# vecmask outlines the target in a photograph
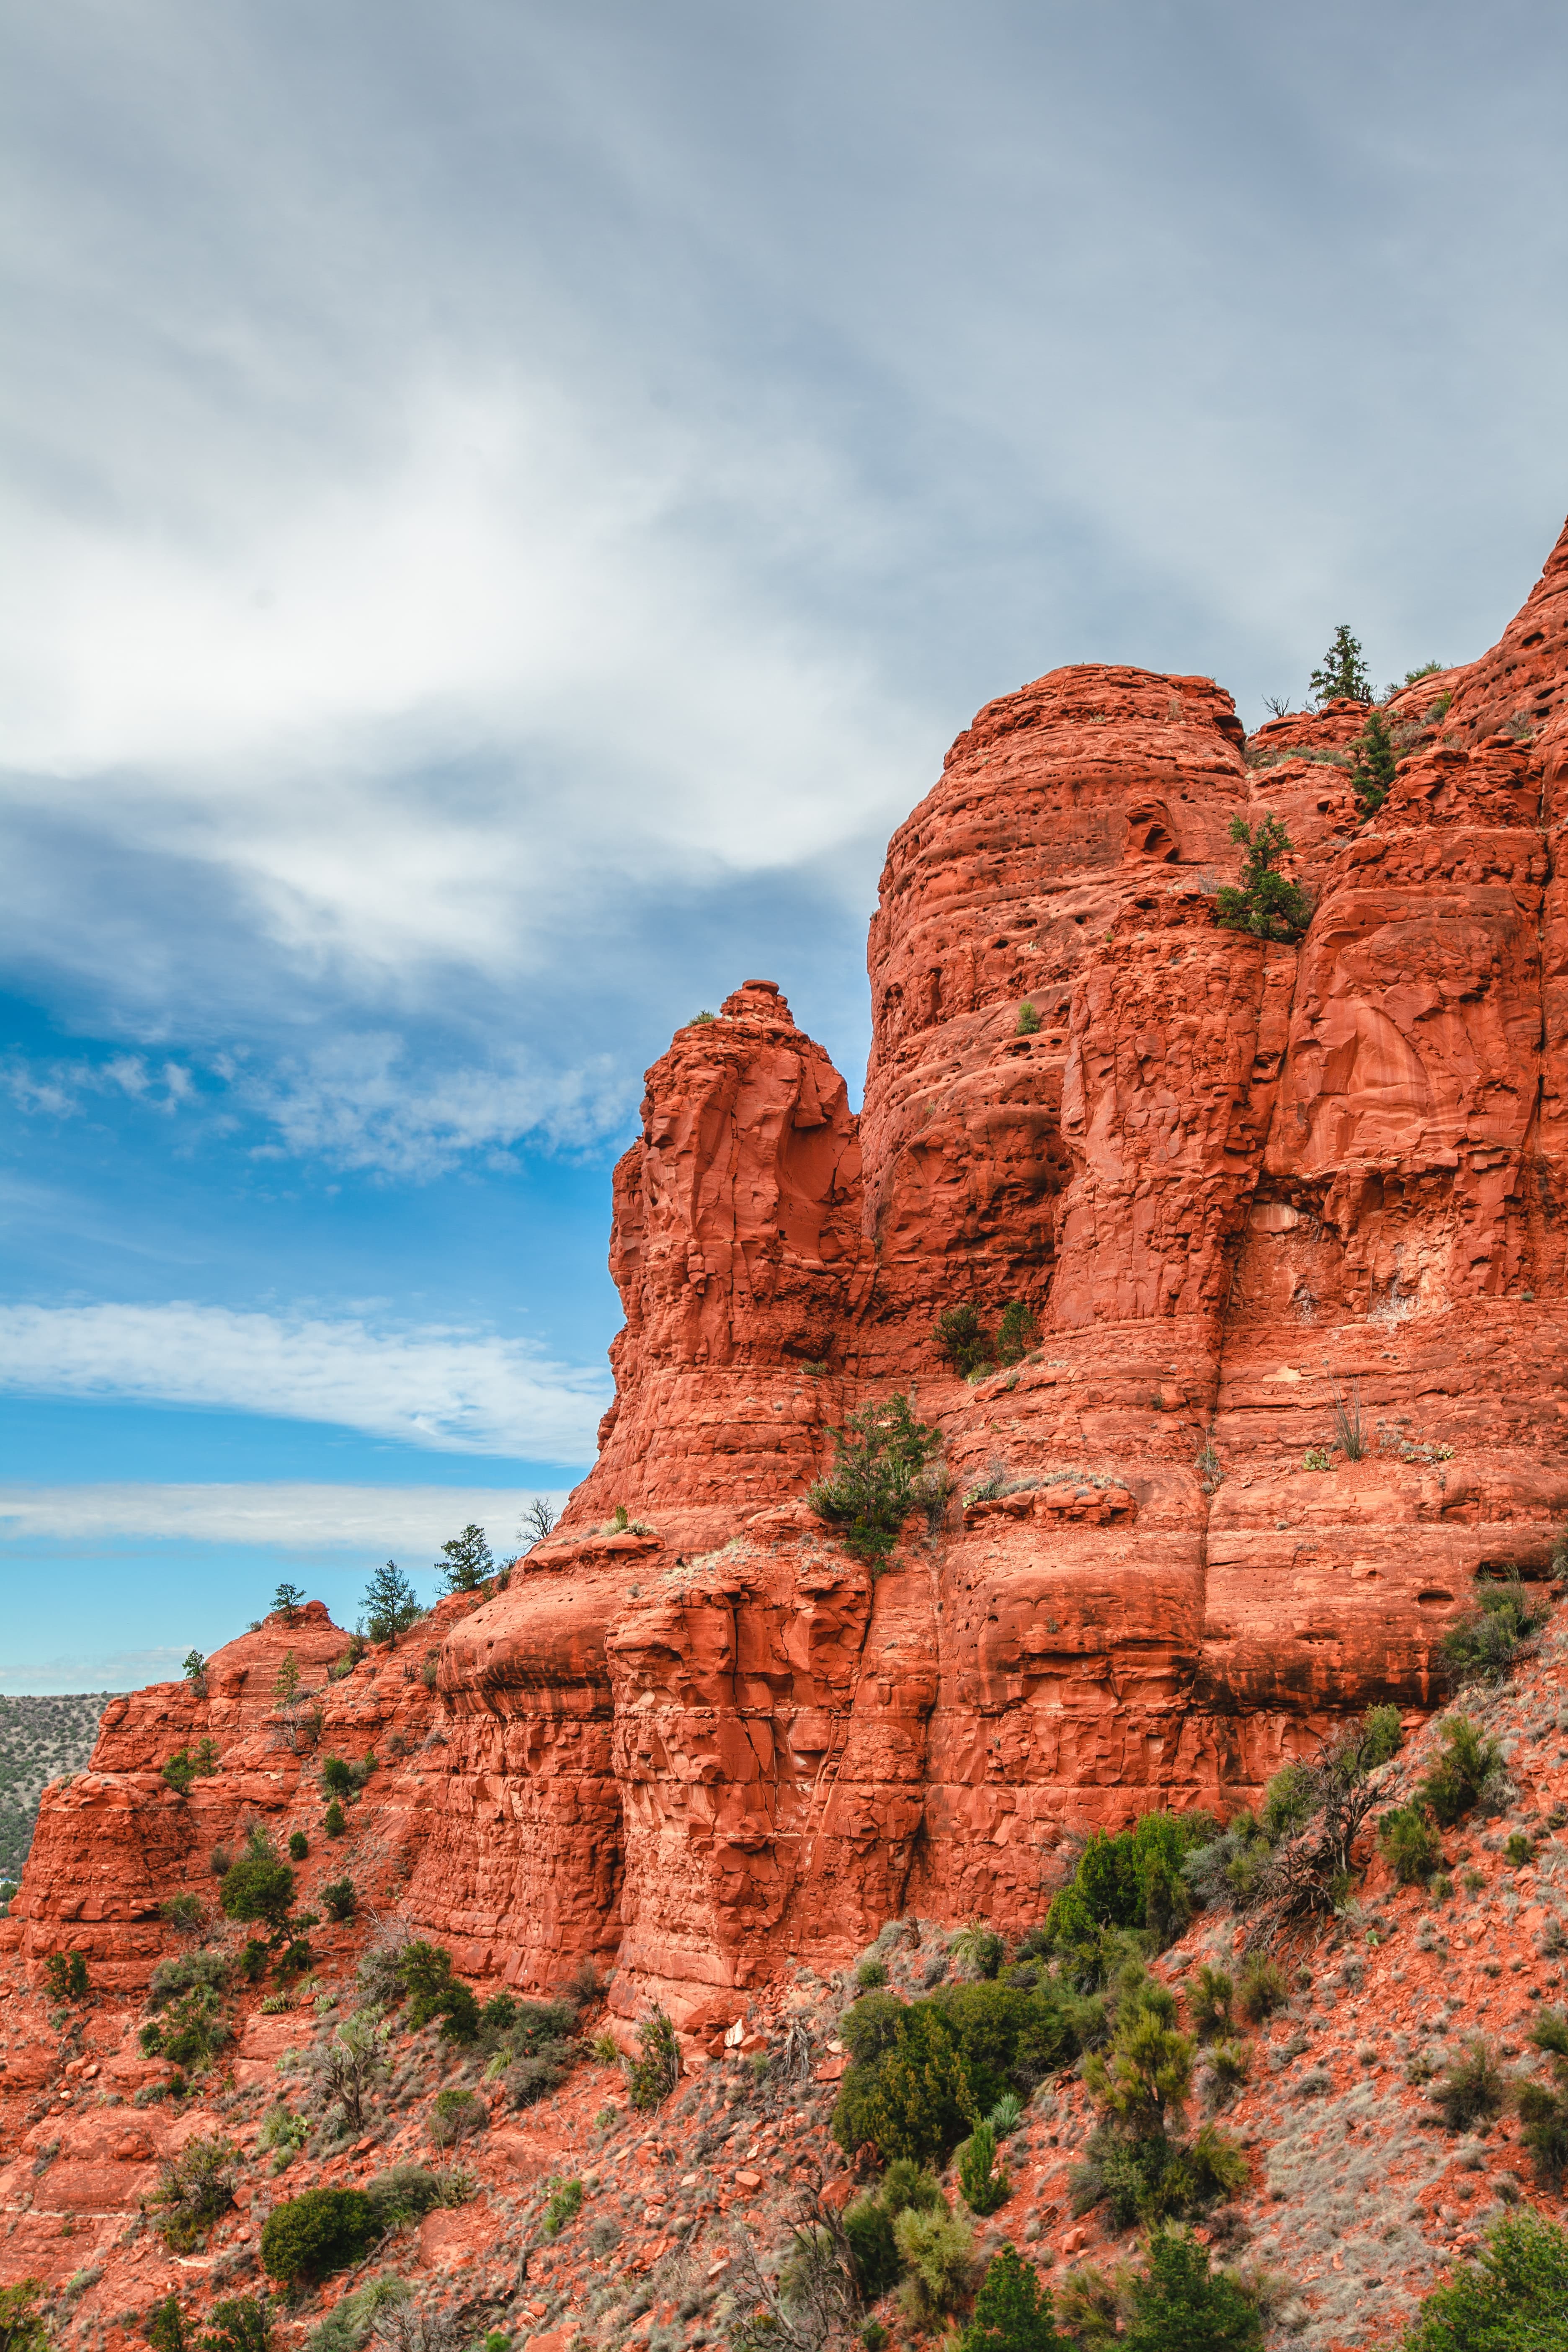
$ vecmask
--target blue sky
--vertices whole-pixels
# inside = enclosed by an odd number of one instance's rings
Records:
[[[634,1130],[641,1073],[679,1022],[752,974],[776,979],[858,1088],[868,1039],[862,946],[885,841],[980,702],[1064,661],[1109,658],[1218,676],[1256,724],[1266,693],[1299,696],[1336,622],[1352,621],[1380,678],[1481,651],[1523,598],[1568,507],[1564,16],[1550,5],[618,5],[386,0],[59,0],[11,12],[4,37],[0,814],[7,881],[0,1057],[0,1689],[106,1687],[147,1679],[241,1627],[288,1574],[343,1612],[389,1551],[418,1573],[467,1517],[508,1538],[531,1493],[563,1494],[588,1462],[617,1307],[605,1271],[609,1167]]]

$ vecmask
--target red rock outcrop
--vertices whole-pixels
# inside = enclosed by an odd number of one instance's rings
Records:
[[[1433,1644],[1489,1562],[1542,1568],[1568,1501],[1564,1124],[1568,929],[1553,858],[1568,790],[1568,535],[1494,654],[1411,685],[1389,707],[1404,764],[1385,805],[1363,823],[1349,782],[1360,705],[1274,720],[1250,740],[1211,681],[1099,666],[1059,670],[983,710],[890,847],[869,948],[875,1031],[863,1115],[771,982],[749,982],[649,1072],[641,1137],[616,1169],[612,1265],[626,1309],[600,1457],[559,1528],[489,1600],[450,1601],[411,1643],[317,1688],[323,1742],[380,1761],[363,1800],[380,1894],[479,1971],[543,1986],[584,1957],[615,1961],[623,2015],[653,1995],[710,2047],[770,1974],[840,1957],[904,1906],[1020,1926],[1039,1915],[1067,1836],[1156,1803],[1231,1805],[1338,1716],[1381,1698],[1429,1706]],[[282,1634],[274,1623],[215,1660],[206,1699],[163,1688],[124,1703],[83,1780],[50,1792],[10,1936],[33,1959],[73,1940],[131,1981],[158,1947],[157,1899],[201,1878],[212,1841],[306,1802],[310,1761],[268,1699]],[[874,1581],[803,1500],[845,1413],[898,1386],[941,1431],[951,1497]],[[1214,891],[1237,870],[1231,820],[1284,817],[1314,915],[1299,949],[1218,929]],[[1021,1361],[960,1381],[934,1344],[939,1312],[971,1303],[991,1325],[1016,1301],[1037,1328]],[[181,1800],[157,1776],[175,1746],[208,1736],[222,1769]],[[312,1618],[297,1650],[316,1679],[342,1638]]]

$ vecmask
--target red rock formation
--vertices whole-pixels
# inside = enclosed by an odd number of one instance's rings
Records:
[[[600,1459],[559,1528],[485,1601],[452,1601],[411,1643],[319,1690],[324,1741],[381,1760],[363,1800],[381,1893],[475,1969],[544,1986],[582,1958],[615,1959],[624,2015],[654,1993],[710,2044],[771,1972],[841,1955],[903,1906],[1019,1925],[1039,1915],[1065,1835],[1156,1803],[1233,1803],[1336,1716],[1383,1697],[1428,1704],[1432,1646],[1486,1562],[1543,1563],[1567,1501],[1563,1136],[1568,926],[1551,855],[1568,790],[1568,536],[1495,653],[1405,689],[1390,709],[1405,766],[1383,810],[1363,823],[1349,782],[1361,706],[1274,720],[1247,744],[1229,700],[1210,681],[1092,666],[1056,672],[984,710],[891,845],[869,944],[875,1031],[863,1117],[771,983],[749,982],[649,1072],[641,1138],[617,1168],[612,1264],[626,1308]],[[32,1959],[69,1940],[132,1979],[157,1948],[159,1895],[202,1880],[213,1840],[314,1804],[309,1765],[268,1700],[283,1635],[274,1623],[215,1661],[209,1694],[143,1693],[106,1727],[91,1775],[49,1795],[13,1927]],[[844,1412],[900,1385],[941,1430],[953,1494],[935,1529],[916,1522],[875,1584],[802,1500]],[[1218,929],[1214,889],[1237,871],[1231,820],[1282,815],[1315,912],[1300,949]],[[942,1362],[932,1328],[942,1307],[969,1302],[991,1322],[1016,1300],[1038,1328],[1022,1360],[968,1383]],[[181,1801],[157,1777],[174,1746],[214,1737],[223,1770]],[[318,1677],[339,1638],[312,1618],[297,1652]],[[1332,1451],[1336,1406],[1366,1443]]]

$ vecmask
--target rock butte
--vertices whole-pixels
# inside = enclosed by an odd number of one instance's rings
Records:
[[[772,982],[748,981],[649,1071],[641,1136],[616,1168],[611,1263],[626,1310],[598,1460],[557,1529],[489,1601],[451,1600],[402,1644],[328,1682],[343,1641],[318,1603],[218,1653],[205,1697],[163,1684],[110,1705],[89,1771],[47,1792],[23,1888],[0,1938],[37,1973],[48,1951],[81,1949],[99,1984],[137,1989],[169,1940],[155,1906],[187,1885],[210,1896],[212,1845],[299,1804],[317,1759],[289,1748],[269,1693],[289,1648],[320,1695],[322,1749],[380,1759],[356,1821],[361,1890],[447,1945],[467,1971],[540,1988],[588,1955],[611,1962],[623,2017],[662,2000],[691,2049],[712,2048],[762,1985],[803,1964],[835,1966],[900,1911],[1023,1927],[1041,1916],[1068,1835],[1159,1804],[1229,1806],[1370,1699],[1427,1707],[1432,1645],[1489,1562],[1542,1568],[1567,1501],[1568,902],[1553,856],[1568,804],[1568,535],[1493,652],[1405,689],[1389,708],[1410,751],[1384,810],[1363,825],[1335,752],[1362,730],[1360,705],[1272,721],[1249,740],[1212,681],[1096,665],[1058,670],[984,708],[890,845],[868,947],[875,1030],[862,1115]],[[843,1414],[900,1386],[942,1429],[955,1496],[937,1533],[916,1522],[875,1584],[803,1501]],[[1213,886],[1235,872],[1233,815],[1284,817],[1316,911],[1299,950],[1218,930]],[[1027,1303],[1042,1337],[1026,1362],[970,1385],[944,1369],[931,1330],[942,1307]],[[1338,1390],[1373,1438],[1364,1459],[1310,1473]],[[205,1734],[222,1767],[179,1800],[158,1768]],[[1032,1488],[963,1507],[994,1464]]]

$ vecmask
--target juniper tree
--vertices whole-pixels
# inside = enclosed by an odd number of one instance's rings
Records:
[[[391,1559],[371,1579],[364,1596],[365,1623],[371,1640],[395,1644],[399,1635],[409,1629],[424,1613],[413,1586]]]
[[[1362,646],[1346,624],[1340,624],[1321,667],[1312,672],[1310,689],[1321,706],[1341,698],[1370,703],[1373,698],[1370,676],[1365,666]]]
[[[1396,761],[1387,722],[1380,709],[1370,712],[1361,737],[1352,746],[1352,785],[1360,816],[1365,822],[1380,810],[1396,776]]]
[[[435,1564],[444,1580],[442,1590],[446,1593],[469,1592],[478,1589],[493,1572],[493,1559],[482,1528],[470,1522],[458,1536],[442,1545],[442,1559]]]
[[[1284,822],[1274,816],[1263,816],[1253,829],[1238,815],[1230,822],[1230,838],[1246,847],[1240,886],[1223,886],[1217,893],[1217,919],[1220,927],[1247,932],[1268,940],[1293,943],[1300,940],[1310,919],[1311,907],[1305,891],[1276,870],[1279,859],[1292,851]]]

